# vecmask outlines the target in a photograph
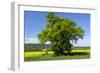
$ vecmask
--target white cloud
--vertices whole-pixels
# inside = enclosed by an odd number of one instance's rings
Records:
[[[32,44],[33,43],[38,44],[40,42],[38,38],[25,38],[25,43],[31,43]],[[48,41],[44,44],[50,44],[50,41]]]
[[[79,39],[76,45],[74,42],[74,46],[90,46],[90,36],[86,36],[82,39]]]
[[[48,41],[44,44],[50,44],[52,42]]]
[[[39,43],[39,42],[38,38],[25,38],[25,43]]]

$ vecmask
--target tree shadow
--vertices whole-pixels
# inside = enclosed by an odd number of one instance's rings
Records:
[[[70,54],[66,53],[62,54],[67,56],[68,55],[72,56],[81,55],[90,55],[90,53],[86,52],[71,52]]]

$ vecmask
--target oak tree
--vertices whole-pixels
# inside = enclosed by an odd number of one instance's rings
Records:
[[[79,26],[74,22],[76,21],[73,21],[67,18],[62,18],[56,15],[54,14],[56,13],[51,12],[45,17],[47,18],[46,29],[42,31],[38,34],[38,38],[39,38],[41,44],[45,44],[45,42],[50,41],[52,48],[52,49],[54,52],[54,54],[58,56],[59,55],[64,55],[64,54],[66,50],[69,55],[70,55],[71,49],[72,51],[73,43],[77,43],[78,39],[83,39],[84,34],[84,30]]]

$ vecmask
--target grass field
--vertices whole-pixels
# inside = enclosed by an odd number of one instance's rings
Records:
[[[45,52],[40,51],[28,52],[24,52],[24,61],[31,61],[29,62],[34,61],[38,61],[51,60],[65,60],[78,59],[85,59],[90,58],[90,49],[74,49],[76,50],[72,50],[71,53],[73,55],[70,56],[66,55],[60,56],[56,56],[52,55],[55,53],[51,51]]]

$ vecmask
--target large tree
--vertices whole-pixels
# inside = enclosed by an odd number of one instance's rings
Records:
[[[55,55],[63,55],[65,52],[66,50],[69,55],[70,55],[70,51],[73,50],[70,48],[72,48],[74,41],[76,44],[79,38],[80,38],[82,39],[84,35],[84,30],[73,21],[69,19],[65,18],[67,19],[63,18],[62,18],[58,16],[57,16],[53,13],[48,13],[47,17],[46,15],[47,20],[46,29],[39,33],[38,36],[39,39],[41,44],[43,44],[48,41],[50,41],[50,42],[52,46],[52,50],[54,51]]]

